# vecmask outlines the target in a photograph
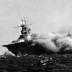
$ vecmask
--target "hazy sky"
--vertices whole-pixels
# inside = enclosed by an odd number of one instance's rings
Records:
[[[27,16],[29,20],[32,24],[31,29],[32,27],[32,32],[40,33],[44,33],[45,34],[49,32],[55,32],[61,29],[62,28],[63,30],[65,26],[66,28],[69,27],[71,28],[72,20],[72,0],[0,0],[0,44],[3,44],[8,42],[8,43],[13,40],[17,39],[19,31],[19,29],[15,29],[14,26],[16,26],[20,24],[21,17],[23,16]]]

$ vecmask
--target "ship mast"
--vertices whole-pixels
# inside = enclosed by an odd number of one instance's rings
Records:
[[[18,37],[19,40],[22,39],[26,41],[30,40],[31,38],[30,32],[31,30],[28,26],[32,24],[28,24],[26,18],[25,17],[21,20],[22,24],[18,27],[21,27],[21,34],[19,38]]]
[[[12,43],[16,43],[24,41],[25,42],[26,41],[30,41],[31,39],[31,33],[30,32],[31,30],[28,26],[32,24],[28,24],[26,18],[24,17],[21,21],[21,25],[17,27],[21,27],[21,34],[18,38],[17,40],[13,41],[12,42]]]

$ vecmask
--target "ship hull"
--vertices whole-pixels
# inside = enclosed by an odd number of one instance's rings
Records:
[[[3,47],[7,47],[9,51],[10,51],[16,55],[19,53],[21,53],[23,55],[27,53],[28,54],[34,54],[38,55],[48,53],[53,53],[53,52],[49,50],[50,51],[46,50],[47,49],[38,43],[33,44],[33,42],[31,41],[29,42],[22,42],[13,44],[3,45]]]

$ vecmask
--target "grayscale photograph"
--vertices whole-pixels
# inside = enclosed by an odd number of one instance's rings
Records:
[[[72,0],[0,0],[0,72],[72,72]]]

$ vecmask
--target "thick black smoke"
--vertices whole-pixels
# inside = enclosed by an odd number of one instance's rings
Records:
[[[35,42],[39,43],[40,44],[44,47],[47,49],[45,50],[50,50],[54,52],[58,52],[62,51],[71,50],[72,48],[72,41],[71,37],[66,34],[64,35],[60,34],[56,33],[58,34],[54,33],[50,33],[47,35],[36,35],[34,41]],[[37,36],[37,37],[36,38],[36,36]]]

